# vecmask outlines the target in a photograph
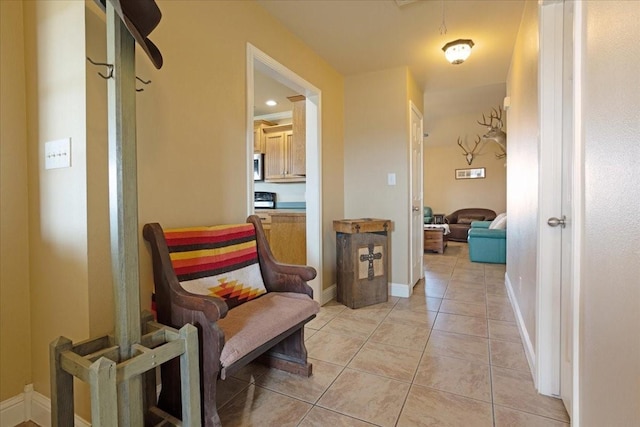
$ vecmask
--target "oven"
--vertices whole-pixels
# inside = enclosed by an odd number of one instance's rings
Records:
[[[263,163],[264,155],[261,153],[255,153],[253,159],[254,181],[263,181],[264,179],[264,168]]]
[[[254,209],[275,209],[276,205],[276,193],[269,192],[256,191],[254,194]]]

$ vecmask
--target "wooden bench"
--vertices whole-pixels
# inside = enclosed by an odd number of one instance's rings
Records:
[[[312,372],[304,342],[304,325],[314,318],[320,305],[312,299],[313,291],[306,283],[317,275],[312,267],[280,264],[273,258],[258,216],[249,216],[246,224],[212,227],[199,227],[165,230],[157,223],[145,224],[143,231],[144,237],[150,244],[152,254],[158,322],[178,328],[188,323],[195,325],[199,333],[200,376],[203,418],[203,426],[221,426],[216,405],[216,382],[218,378],[225,379],[256,358],[269,366],[308,377]],[[158,407],[181,419],[180,372],[179,364],[169,362],[161,366],[162,387]],[[254,281],[257,270],[264,284],[264,291]]]

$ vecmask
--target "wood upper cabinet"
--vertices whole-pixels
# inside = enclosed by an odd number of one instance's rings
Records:
[[[265,180],[283,180],[288,178],[288,156],[290,149],[292,138],[292,125],[288,124],[269,127],[264,129],[265,137],[265,147],[264,176]]]
[[[293,137],[289,154],[289,172],[291,175],[306,176],[306,116],[305,97],[301,95],[287,97],[293,103],[293,118],[292,122],[293,128]]]
[[[262,124],[258,127],[254,127],[254,132],[259,132],[263,144],[262,149],[265,154],[264,167],[264,180],[270,182],[306,182],[306,145],[305,100],[304,96],[289,97],[293,105],[292,123],[270,126]],[[259,138],[254,135],[254,143]]]
[[[253,135],[254,153],[265,153],[265,138],[264,129],[271,126],[276,124],[265,120],[255,120],[254,123],[254,133]]]

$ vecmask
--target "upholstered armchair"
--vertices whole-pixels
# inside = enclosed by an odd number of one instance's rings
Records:
[[[433,215],[432,208],[428,207],[429,206],[424,206],[423,211],[424,220],[424,224],[429,224],[433,222]]]
[[[471,223],[471,227],[468,232],[468,237],[469,257],[472,262],[495,263],[502,264],[506,264],[506,214],[501,214],[492,221],[475,221]]]
[[[467,242],[468,232],[473,221],[491,221],[496,218],[496,214],[493,210],[481,208],[466,208],[457,210],[445,217],[445,222],[449,224],[450,229],[449,240],[463,242]]]

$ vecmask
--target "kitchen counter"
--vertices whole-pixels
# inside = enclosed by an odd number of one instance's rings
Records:
[[[255,213],[260,216],[260,214],[264,214],[273,216],[274,215],[306,215],[306,210],[302,209],[255,209]]]

